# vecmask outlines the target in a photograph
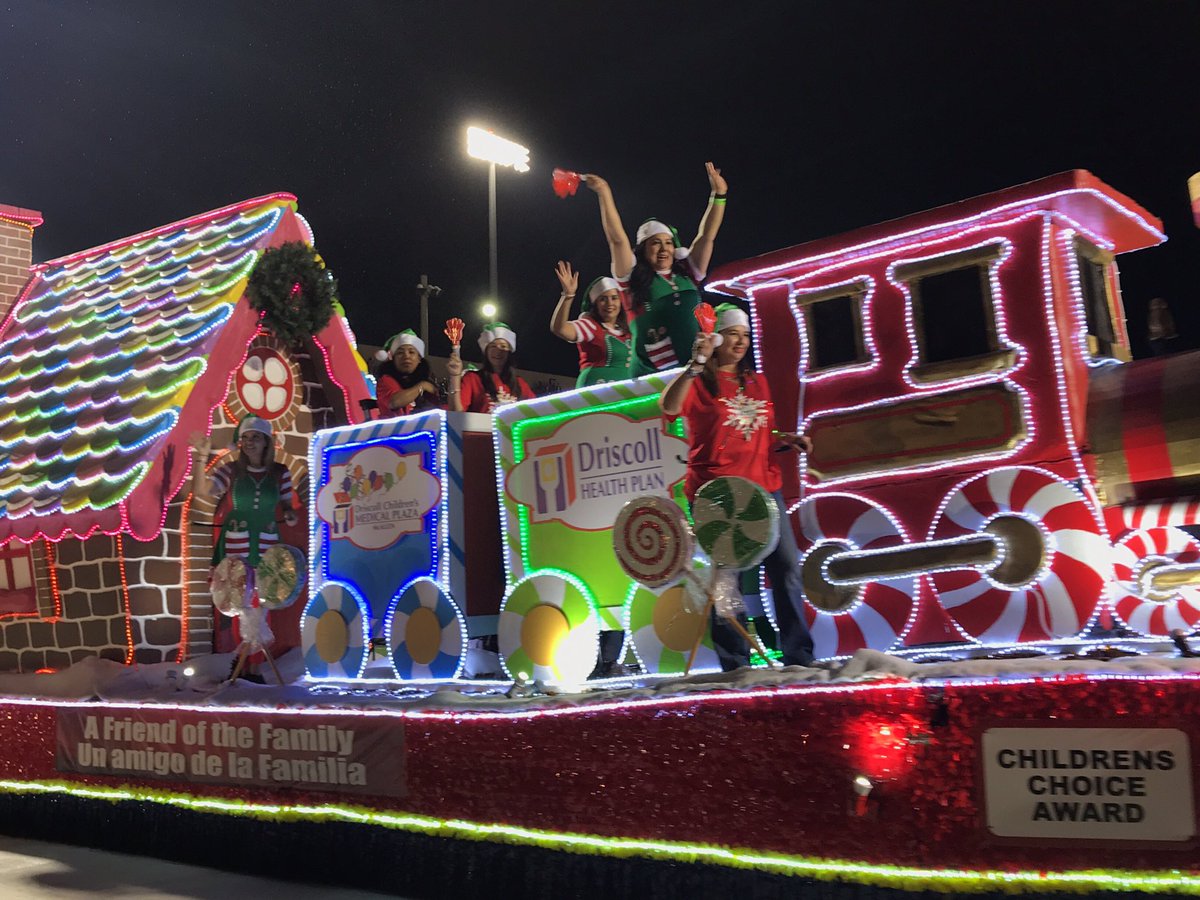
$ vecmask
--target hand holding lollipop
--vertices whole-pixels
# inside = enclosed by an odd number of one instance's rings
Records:
[[[465,322],[459,318],[455,317],[447,320],[444,332],[452,344],[452,353],[457,356],[460,352],[461,339],[463,331],[465,327]]]

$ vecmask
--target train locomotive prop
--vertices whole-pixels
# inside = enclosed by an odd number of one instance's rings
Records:
[[[275,545],[304,544],[251,572],[206,581],[213,553],[210,510],[196,517],[178,465],[156,511],[133,504],[104,514],[178,527],[157,545],[96,534],[113,545],[123,598],[100,633],[131,652],[52,674],[7,675],[0,710],[0,821],[23,834],[211,864],[211,848],[273,835],[270,854],[226,854],[224,863],[293,879],[319,878],[417,896],[489,892],[510,883],[535,896],[841,896],[1087,892],[1200,893],[1195,758],[1200,741],[1200,661],[1151,642],[1130,658],[1060,658],[1090,632],[1112,646],[1117,629],[1158,639],[1199,619],[1200,426],[1193,405],[1200,353],[1130,362],[1115,257],[1165,240],[1157,219],[1086,172],[1073,172],[720,268],[709,286],[749,304],[759,368],[770,381],[779,428],[809,433],[815,449],[785,470],[786,516],[739,478],[709,482],[690,511],[681,496],[688,443],[680,421],[663,421],[657,402],[671,372],[505,405],[491,415],[441,412],[357,422],[366,391],[349,329],[335,321],[309,347],[284,347],[247,312],[221,265],[198,267],[231,310],[229,340],[208,355],[176,432],[208,421],[225,436],[276,387],[261,360],[277,355],[291,399],[273,434],[308,503],[307,522]],[[797,535],[810,624],[820,657],[854,657],[841,666],[752,669],[694,678],[653,677],[715,666],[704,607],[735,604],[764,549],[784,527]],[[288,194],[170,228],[124,259],[157,299],[171,273],[152,260],[193,254],[191,231],[249,271],[248,245],[309,235]],[[212,653],[213,599],[229,612],[255,603],[293,615],[308,682],[283,686],[229,680],[228,657]],[[62,539],[41,558],[66,598],[52,620],[62,639],[110,650],[77,618],[78,572],[106,570]],[[150,574],[182,589],[179,608],[144,618],[147,632],[182,607],[190,616],[145,657],[132,631]],[[610,635],[623,632],[645,675],[577,691]],[[508,682],[464,678],[469,638],[493,635]],[[868,652],[934,646],[944,661]],[[3,625],[42,641],[44,621]],[[771,614],[771,586],[760,579],[760,605]],[[159,545],[170,567],[141,558]]]
[[[1113,625],[1156,638],[1200,620],[1200,543],[1182,528],[1200,521],[1200,420],[1190,410],[1199,357],[1191,353],[1131,363],[1115,257],[1166,240],[1158,219],[1087,172],[1073,171],[957,204],[721,267],[707,288],[745,300],[751,308],[759,368],[770,381],[780,426],[810,434],[815,450],[785,473],[785,494],[801,551],[807,615],[819,658],[929,644],[1005,645],[1064,640]],[[508,675],[576,682],[593,669],[598,631],[625,629],[646,672],[681,672],[701,620],[688,616],[686,572],[708,563],[703,553],[663,576],[662,563],[681,552],[669,528],[616,521],[623,505],[653,495],[681,508],[686,440],[679,424],[662,421],[656,403],[667,376],[655,376],[512,404],[488,418],[445,414],[354,426],[314,441],[313,604],[306,628],[310,675],[358,674],[368,621],[384,626],[398,677],[455,676],[465,633],[496,633]],[[413,441],[420,432],[428,447],[408,472],[425,486],[419,490],[380,465],[354,465],[384,494],[350,496],[352,478],[319,458],[337,442]],[[421,513],[390,546],[399,563],[366,553],[356,558],[368,588],[333,562],[360,532],[385,534],[372,512],[392,490],[422,493]],[[318,619],[336,608],[345,610],[355,639],[317,648]],[[659,572],[622,568],[612,547],[647,539]],[[426,664],[411,666],[402,631],[415,629]],[[482,526],[494,482],[498,496],[499,536]],[[465,551],[463,522],[472,522],[479,561]],[[477,446],[472,469],[461,448],[473,432]],[[336,584],[337,602],[321,594],[323,584]],[[399,548],[414,541],[423,548],[413,557]],[[699,664],[715,660],[705,639]],[[494,476],[485,446],[493,435]]]

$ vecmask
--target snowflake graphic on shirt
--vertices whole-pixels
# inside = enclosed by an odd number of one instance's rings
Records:
[[[733,428],[741,432],[745,440],[749,442],[756,431],[767,424],[768,418],[767,408],[770,401],[753,399],[740,391],[734,398],[721,397],[721,402],[727,406],[727,416],[722,424]]]
[[[501,405],[517,402],[519,398],[511,392],[505,384],[501,383],[497,388],[497,393],[495,401],[490,403],[489,408],[489,412],[493,412]]]

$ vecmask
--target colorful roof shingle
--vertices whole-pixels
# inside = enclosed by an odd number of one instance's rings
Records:
[[[277,194],[241,203],[105,246],[39,265],[0,331],[0,541],[12,534],[24,539],[125,530],[144,537],[159,530],[162,507],[181,483],[187,459],[180,442],[163,454],[193,390],[202,382],[218,340],[238,339],[227,331],[236,322],[243,348],[258,319],[242,298],[248,276],[264,249],[287,240],[311,240],[311,234],[293,209],[293,195]],[[163,470],[154,485],[153,514],[130,517],[135,494],[156,464]],[[203,429],[212,408],[222,398],[229,371],[215,373],[198,426]]]

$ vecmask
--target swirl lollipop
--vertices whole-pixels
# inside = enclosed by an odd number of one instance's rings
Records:
[[[694,542],[684,511],[671,500],[657,496],[642,496],[630,500],[619,513],[613,528],[613,540],[615,555],[623,570],[632,578],[649,587],[659,587],[678,579],[690,562],[694,547]]]
[[[569,195],[574,197],[581,181],[581,175],[575,172],[564,170],[560,168],[555,168],[552,173],[553,179],[552,184],[555,194],[560,198],[565,198]]]
[[[463,331],[465,327],[465,322],[461,319],[456,317],[447,320],[444,332],[452,344],[454,354],[456,355],[460,352],[461,339]]]

